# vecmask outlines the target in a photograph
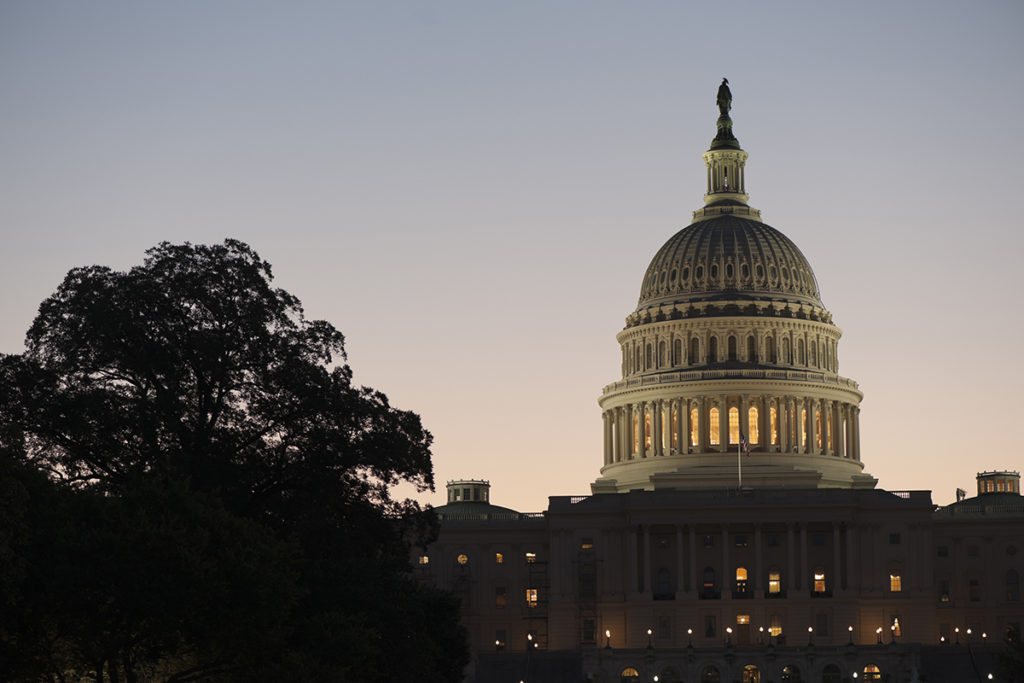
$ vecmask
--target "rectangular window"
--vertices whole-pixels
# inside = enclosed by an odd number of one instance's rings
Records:
[[[733,407],[728,410],[729,430],[729,442],[731,445],[735,445],[739,443],[739,434],[740,430],[739,417],[739,411],[737,407]]]
[[[667,615],[658,615],[656,638],[663,640],[672,638],[671,617]]]
[[[818,613],[815,617],[815,634],[821,636],[829,636],[829,621],[827,613]]]
[[[824,546],[825,542],[825,538],[823,534],[816,533],[812,534],[811,541],[813,546]]]
[[[948,557],[949,553],[948,546],[943,545],[937,547],[937,557]]]
[[[495,632],[495,643],[496,649],[500,651],[504,650],[507,638],[507,634],[506,629],[497,629]]]
[[[716,617],[712,615],[706,615],[704,620],[705,622],[705,637],[710,638],[716,637]]]
[[[527,605],[531,608],[535,608],[538,604],[538,590],[535,588],[526,588],[526,599]]]
[[[750,621],[750,616],[746,614],[737,615],[736,622],[739,625],[749,625]]]
[[[536,553],[532,552],[525,552],[525,559],[527,563],[535,563],[537,558]]]
[[[771,615],[769,621],[769,632],[771,636],[776,637],[782,634],[781,618],[777,615]]]
[[[581,640],[584,643],[595,643],[596,627],[596,623],[594,619],[583,619],[582,623]]]
[[[968,581],[969,595],[969,602],[980,602],[980,581],[977,579],[971,579]]]
[[[709,412],[709,445],[719,445],[720,441],[720,425],[719,412],[718,408],[711,408]]]
[[[894,615],[891,618],[890,632],[895,636],[898,637],[902,636],[900,617]]]
[[[897,574],[890,574],[890,592],[901,592],[902,586],[901,575]]]
[[[768,547],[775,547],[779,546],[779,536],[776,534],[768,534],[766,537],[766,543]]]
[[[777,594],[781,592],[781,585],[780,572],[776,571],[770,571],[769,576],[768,585],[770,594]]]
[[[501,553],[495,553],[495,563],[498,564],[502,564],[503,562],[503,554]]]
[[[979,557],[979,545],[969,545],[967,549],[967,553],[968,557]]]
[[[889,533],[889,544],[893,545],[897,545],[901,543],[901,533]]]
[[[739,548],[748,548],[748,537],[745,535],[736,535],[734,541],[735,539],[735,546]]]
[[[714,547],[714,537],[710,535],[705,535],[703,538],[703,542],[704,548],[709,549]]]
[[[697,409],[691,409],[690,414],[690,446],[694,447],[698,446],[699,432],[699,414]]]
[[[429,564],[429,556],[427,555],[422,555],[418,557],[418,564],[421,565],[425,565]]]
[[[495,606],[499,608],[504,608],[507,602],[506,587],[495,587]]]
[[[943,579],[939,581],[939,601],[942,603],[950,603],[950,583],[948,579]]]
[[[581,542],[581,549],[588,550],[593,548],[593,542],[592,538],[583,538]]]
[[[826,591],[826,583],[824,570],[816,569],[814,573],[814,592],[818,593],[822,593]]]

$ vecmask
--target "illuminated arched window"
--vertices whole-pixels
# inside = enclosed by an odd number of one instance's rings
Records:
[[[651,415],[645,411],[644,418],[644,450],[647,451],[651,449],[652,445]]]
[[[820,409],[816,408],[814,409],[815,419],[816,443],[818,449],[821,449],[823,444],[822,415]]]
[[[827,591],[826,580],[826,574],[824,569],[821,565],[814,568],[813,580],[813,589],[815,593],[823,593]]]
[[[734,445],[739,443],[739,433],[740,429],[739,418],[739,410],[736,406],[730,408],[728,413],[729,417],[729,443]]]
[[[782,667],[780,678],[780,680],[790,683],[797,683],[801,681],[801,677],[799,669],[794,665],[787,665]]]
[[[770,439],[772,445],[779,445],[779,430],[778,409],[774,406],[770,406]]]
[[[737,341],[735,336],[730,335],[727,340],[728,350],[728,361],[737,361]]]
[[[775,363],[777,360],[775,354],[774,342],[771,337],[767,337],[765,341],[766,357],[766,361],[770,363]]]
[[[747,665],[743,667],[741,683],[761,683],[761,678],[760,671],[756,665]]]
[[[712,336],[709,341],[708,359],[708,363],[714,363],[718,361],[717,347],[718,345],[716,337]]]
[[[689,364],[693,365],[698,363],[699,359],[699,342],[697,338],[693,337],[690,341]]]
[[[719,411],[717,407],[712,407],[709,412],[709,443],[712,445],[719,445],[720,441],[720,436]]]
[[[878,666],[871,664],[864,667],[863,678],[864,681],[881,681],[881,672]]]
[[[639,673],[637,669],[631,667],[623,670],[621,674],[620,679],[622,683],[634,683],[639,680]]]
[[[748,409],[748,420],[749,442],[751,444],[760,444],[759,429],[759,412],[757,407],[753,406]]]
[[[673,365],[678,366],[682,364],[683,360],[683,349],[682,340],[678,338],[674,340],[673,347]]]
[[[633,424],[632,427],[632,453],[639,453],[640,433],[640,426],[639,417],[635,412],[632,419]]]
[[[699,411],[695,408],[690,409],[690,447],[696,447],[699,443]]]

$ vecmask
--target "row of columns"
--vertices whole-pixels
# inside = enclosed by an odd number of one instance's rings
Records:
[[[848,525],[832,521],[832,563],[825,576],[826,591],[858,589],[855,543],[855,530]],[[675,525],[675,592],[689,598],[696,597],[701,592],[703,571],[697,564],[697,531],[694,525]],[[782,590],[811,591],[814,580],[808,558],[808,536],[806,524],[788,523],[786,527],[786,563],[785,574],[780,569]],[[651,598],[656,574],[652,565],[651,525],[636,525],[629,534],[627,555],[630,564],[629,579],[630,590]],[[730,597],[735,579],[735,571],[740,565],[730,563],[731,536],[728,524],[721,524],[716,536],[721,548],[721,573],[716,573],[717,583],[723,597]],[[751,592],[767,590],[768,570],[764,558],[763,526],[755,523],[753,536],[754,556],[754,567],[745,567],[748,571],[747,586]],[[845,535],[845,567],[843,561],[843,535]],[[701,530],[700,536],[708,535],[707,530]]]
[[[731,396],[723,394],[716,397],[656,399],[610,408],[603,413],[604,431],[604,465],[635,459],[695,453],[729,452],[737,443],[730,440],[729,410],[738,409],[739,428],[752,441],[753,450],[765,452],[819,454],[860,460],[859,423],[859,408],[856,404],[819,398],[790,395],[780,396]],[[718,409],[718,428],[715,440],[710,430],[712,409]],[[756,430],[750,428],[750,407],[757,408]]]
[[[736,359],[742,362],[763,362],[837,371],[836,358],[836,341],[823,337],[815,361],[811,362],[810,346],[820,344],[812,335],[789,334],[772,336],[756,336],[756,358],[751,358],[747,351],[747,335],[721,335],[710,333],[707,339],[692,335],[688,336],[667,335],[663,338],[655,334],[649,341],[642,340],[623,344],[623,358],[622,373],[624,377],[639,372],[654,370],[680,369],[687,365],[696,365],[709,363],[708,351],[711,337],[717,339],[716,363],[728,360],[728,337],[736,337]],[[797,343],[802,338],[805,342],[805,355],[802,363],[798,358]],[[700,339],[697,358],[694,358],[692,339]],[[659,346],[665,344],[664,360]],[[679,353],[675,347],[676,340],[681,342]],[[651,346],[650,358],[647,357],[646,346]],[[784,351],[783,342],[790,344]]]

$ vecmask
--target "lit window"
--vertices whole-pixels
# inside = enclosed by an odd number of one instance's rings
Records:
[[[738,567],[736,570],[736,578],[737,582],[741,581],[745,582],[746,580],[747,582],[748,574],[747,570],[743,567]]]
[[[719,435],[720,431],[719,420],[719,412],[718,408],[711,408],[709,412],[709,441],[710,445],[718,445],[720,442]]]
[[[699,442],[699,414],[697,409],[691,409],[690,414],[690,442],[691,447],[696,447]]]
[[[757,407],[750,407],[748,411],[748,422],[749,442],[752,444],[756,444],[760,443],[759,430],[759,416]]]
[[[528,606],[532,608],[536,607],[538,603],[538,590],[534,588],[527,588],[526,591],[526,601]]]
[[[806,447],[807,443],[807,430],[808,426],[807,415],[807,409],[801,409],[800,412],[801,418],[800,416],[801,432],[801,445]]]
[[[822,593],[826,591],[826,580],[824,568],[819,567],[814,570],[814,592],[818,593]]]
[[[739,424],[739,410],[735,407],[731,407],[728,412],[729,418],[729,440],[730,444],[738,444],[739,440],[740,425]]]
[[[581,542],[581,549],[593,549],[593,540],[590,538],[583,538]]]
[[[750,616],[745,614],[740,614],[742,615],[737,615],[736,623],[739,625],[748,625],[750,622]]]
[[[678,442],[679,422],[679,410],[671,410],[671,428],[670,447],[677,450],[679,446]]]
[[[631,681],[638,680],[640,676],[639,672],[634,668],[630,667],[625,669],[621,672],[620,679],[623,681]]]
[[[429,556],[427,555],[422,555],[418,557],[418,564],[421,565],[425,565],[429,564]]]
[[[781,619],[778,615],[771,615],[769,622],[769,627],[768,629],[771,636],[775,637],[779,636],[782,632]]]
[[[770,423],[771,445],[778,445],[779,443],[778,409],[773,405],[770,409]]]
[[[818,409],[814,409],[815,418],[816,444],[818,449],[822,449],[823,445],[822,412]]]
[[[532,552],[526,552],[525,554],[525,558],[527,563],[532,563],[536,562],[536,553]]]
[[[460,554],[457,556],[457,560],[458,564],[462,565],[466,565],[468,562],[468,556],[464,554]]]
[[[633,437],[632,444],[632,453],[639,453],[639,416],[634,414],[633,419],[633,426],[632,433]]]
[[[645,413],[644,418],[644,447],[645,451],[651,449],[652,445],[651,432],[651,418],[650,414]]]
[[[897,574],[890,574],[890,592],[901,592],[902,586],[901,575]]]
[[[500,553],[495,553],[495,563],[498,564],[502,564],[503,562],[503,554],[499,552]]]
[[[891,631],[897,638],[902,636],[900,620],[898,616],[893,616],[891,619]]]
[[[779,571],[770,571],[769,574],[768,586],[770,594],[779,594],[781,591],[781,577]]]
[[[505,587],[496,587],[495,592],[495,607],[502,608],[506,606],[507,598],[506,591]]]
[[[867,665],[864,669],[863,681],[881,681],[881,670],[875,665]]]
[[[834,450],[834,422],[833,413],[830,411],[828,414],[828,450]]]

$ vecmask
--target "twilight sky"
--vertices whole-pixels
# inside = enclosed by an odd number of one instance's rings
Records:
[[[599,389],[619,377],[620,352],[614,338],[635,306],[643,273],[659,246],[688,222],[705,189],[702,156],[715,133],[715,92],[723,75],[732,84],[734,131],[748,153],[747,189],[766,222],[787,234],[811,261],[826,306],[845,333],[839,347],[840,373],[861,383],[863,461],[886,489],[932,489],[935,502],[949,503],[957,485],[972,491],[977,470],[1023,467],[1020,396],[1024,383],[1024,214],[1018,205],[1024,156],[1024,3],[1007,1],[693,3],[660,1],[476,2],[40,2],[7,0],[0,10],[0,353],[18,353],[38,305],[74,266],[97,264],[127,269],[158,241],[218,242],[229,236],[248,242],[275,267],[276,283],[302,299],[308,317],[327,319],[345,333],[356,380],[386,392],[394,405],[418,412],[435,436],[434,461],[439,492],[422,499],[441,504],[445,479],[489,478],[493,502],[529,512],[546,508],[546,496],[588,493],[602,461]]]

